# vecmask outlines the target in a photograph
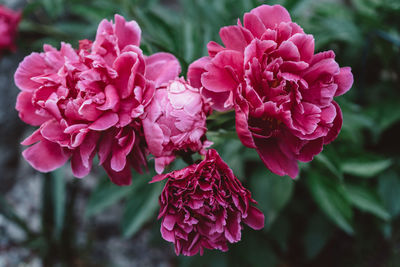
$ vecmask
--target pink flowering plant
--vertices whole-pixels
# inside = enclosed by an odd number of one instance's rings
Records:
[[[286,9],[281,6],[262,5],[245,14],[243,24],[239,20],[237,26],[221,27],[220,36],[225,47],[213,41],[207,45],[209,56],[198,59],[189,66],[188,81],[179,76],[182,67],[174,55],[163,52],[144,55],[140,47],[141,29],[135,21],[128,21],[116,14],[114,21],[102,20],[98,26],[95,41],[81,40],[77,49],[64,42],[59,50],[49,45],[44,45],[42,53],[32,53],[21,62],[15,74],[15,83],[21,90],[15,105],[23,122],[40,127],[23,141],[29,147],[21,153],[31,166],[41,172],[53,171],[70,160],[73,176],[81,178],[89,174],[95,156],[115,185],[130,185],[132,181],[131,167],[139,173],[148,168],[148,156],[154,159],[154,167],[158,174],[151,182],[167,181],[160,198],[161,235],[164,239],[174,243],[176,254],[191,256],[209,249],[228,250],[228,243],[238,242],[241,238],[242,222],[259,231],[264,225],[264,214],[252,205],[257,203],[214,149],[208,149],[213,143],[207,139],[206,119],[213,111],[235,110],[236,130],[239,138],[246,147],[255,148],[264,164],[274,173],[296,178],[299,172],[297,161],[310,161],[322,151],[323,145],[336,139],[342,124],[341,108],[332,99],[348,91],[354,81],[349,67],[339,68],[333,51],[314,53],[314,39],[292,21]],[[165,174],[161,174],[179,156],[191,164],[193,153],[199,153],[203,158],[200,163]]]
[[[328,144],[336,138],[342,125],[342,114],[339,106],[333,101],[333,97],[341,95],[350,89],[353,82],[353,77],[349,67],[340,68],[335,59],[334,51],[314,53],[314,37],[305,33],[301,27],[292,21],[286,9],[279,5],[273,6],[263,5],[252,10],[244,15],[243,23],[239,20],[237,26],[227,26],[220,29],[220,36],[225,48],[214,41],[207,45],[209,55],[194,62],[189,68],[188,76],[190,81],[200,87],[204,96],[209,99],[214,109],[222,111],[234,109],[236,113],[236,130],[240,139],[245,146],[256,149],[262,161],[273,172],[279,175],[288,175],[294,178],[299,174],[297,160],[305,162],[311,161],[315,155],[321,152],[324,144]]]
[[[5,51],[16,51],[16,46],[15,41],[18,30],[18,26],[21,18],[21,12],[13,10],[3,5],[0,5],[0,55]]]
[[[15,84],[20,90],[16,100],[16,109],[21,120],[36,128],[22,142],[22,156],[32,168],[51,177],[62,167],[77,178],[93,177],[99,181],[87,204],[86,217],[90,218],[119,200],[127,200],[121,221],[123,235],[129,237],[156,221],[154,216],[158,209],[158,236],[173,244],[176,255],[193,256],[207,254],[206,250],[232,251],[232,259],[246,266],[258,266],[257,260],[242,261],[240,251],[253,252],[273,248],[277,255],[292,255],[282,244],[277,233],[297,231],[297,223],[289,229],[287,221],[301,220],[308,216],[321,217],[310,215],[316,204],[329,219],[348,235],[354,234],[352,206],[388,220],[387,212],[379,205],[371,208],[362,201],[376,196],[342,180],[345,175],[370,175],[339,164],[340,150],[334,148],[343,127],[344,142],[348,142],[353,131],[344,118],[353,107],[342,96],[352,88],[354,80],[352,70],[340,54],[342,50],[319,42],[320,34],[306,33],[311,27],[306,22],[303,30],[301,23],[282,5],[246,5],[238,15],[232,7],[225,6],[237,17],[237,23],[232,26],[232,20],[219,20],[219,11],[195,3],[189,3],[192,19],[182,24],[166,11],[161,15],[149,8],[141,14],[140,7],[133,4],[127,11],[110,9],[106,14],[117,14],[110,20],[99,14],[96,24],[91,20],[89,28],[96,29],[94,34],[72,36],[58,44],[44,44],[40,51],[30,53],[20,63],[14,75]],[[284,218],[278,216],[295,193],[300,205],[312,205],[304,215],[291,204]],[[196,21],[196,8],[210,14],[210,21]],[[311,226],[299,222],[299,232],[311,231]],[[376,176],[392,163],[383,161]],[[79,8],[71,8],[73,16],[79,16]],[[208,34],[209,27],[219,36]],[[319,230],[332,229],[324,225]],[[197,32],[205,35],[199,40]],[[164,19],[172,25],[163,25]],[[10,42],[8,49],[15,47]]]

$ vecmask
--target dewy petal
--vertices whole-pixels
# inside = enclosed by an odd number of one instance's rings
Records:
[[[150,80],[155,82],[155,86],[157,87],[164,83],[174,79],[178,76],[181,71],[180,63],[175,56],[169,53],[159,52],[161,53],[156,53],[150,56],[145,58],[146,66],[146,71],[145,75],[146,79]]]
[[[22,152],[23,157],[29,162],[32,167],[39,171],[44,172],[49,172],[54,170],[60,167],[65,164],[69,157],[58,144],[45,140],[39,142],[28,148]]]

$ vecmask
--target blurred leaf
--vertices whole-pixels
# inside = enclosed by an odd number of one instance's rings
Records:
[[[393,217],[400,215],[400,203],[399,199],[400,195],[400,182],[399,175],[393,171],[381,174],[378,180],[378,192],[382,200],[385,207],[391,215]]]
[[[131,197],[128,201],[126,205],[122,220],[122,231],[124,237],[129,237],[135,234],[147,221],[153,217],[158,207],[158,198],[162,190],[164,182],[158,182],[154,184],[148,184],[146,179],[146,183],[136,187]]]
[[[353,224],[353,213],[349,202],[346,197],[346,193],[343,186],[337,179],[333,179],[329,177],[326,177],[317,172],[313,171],[308,173],[307,177],[307,181],[308,187],[315,202],[328,217],[337,225],[348,234],[353,234],[354,232],[352,224]]]
[[[117,11],[111,12],[114,10],[119,10],[114,6],[104,5],[104,3],[101,3],[101,5],[96,6],[85,4],[74,4],[70,6],[70,12],[75,15],[78,16],[87,21],[96,24],[101,20],[107,18],[111,15],[112,16]]]
[[[332,236],[333,232],[333,228],[324,217],[318,213],[309,218],[307,228],[305,232],[303,241],[304,243],[305,253],[308,260],[314,259],[321,251]]]
[[[106,208],[110,206],[120,200],[131,192],[133,187],[131,186],[118,186],[112,183],[109,179],[106,179],[102,182],[101,182],[91,194],[88,203],[86,207],[85,216],[87,217],[92,216],[101,212]]]
[[[47,15],[48,15],[53,18],[55,18],[59,17],[62,13],[64,8],[64,0],[40,0],[43,6],[46,11]]]
[[[354,105],[349,107],[348,103],[344,104],[346,105],[342,105],[343,109],[343,123],[342,130],[340,136],[341,138],[345,138],[345,137],[354,143],[362,143],[363,139],[362,130],[365,129],[374,129],[375,125],[374,121],[369,117],[364,114],[360,107]]]
[[[346,185],[345,190],[347,194],[347,197],[352,204],[362,210],[370,213],[386,221],[390,219],[390,215],[385,209],[382,204],[382,202],[376,192],[372,191],[371,189],[360,186],[352,185]]]
[[[386,101],[382,103],[378,103],[368,108],[366,112],[375,120],[374,127],[371,129],[377,137],[384,131],[394,124],[400,120],[400,110],[398,101],[390,100],[391,101]]]
[[[209,250],[205,250],[205,253],[201,256],[202,255],[197,255],[189,257],[185,256],[180,256],[178,257],[179,263],[179,267],[228,267],[228,258],[226,254],[226,253],[220,251],[214,250],[213,251]]]
[[[235,139],[230,139],[226,140],[225,140],[224,144],[220,144],[216,149],[220,155],[221,157],[228,165],[233,171],[236,176],[240,179],[243,179],[245,175],[244,169],[246,161],[244,157],[243,158],[243,153],[246,149],[240,141],[241,140]]]
[[[329,17],[325,17],[318,21],[318,28],[317,25],[314,31],[315,36],[316,48],[317,50],[326,45],[330,42],[335,41],[342,41],[354,44],[361,43],[362,38],[359,30],[351,20],[347,20],[342,18],[336,18],[331,16]]]
[[[334,175],[341,180],[343,180],[343,175],[339,169],[337,168],[336,167],[330,159],[322,153],[319,154],[315,156],[315,160],[320,163]]]
[[[286,253],[290,247],[290,243],[289,238],[291,238],[291,228],[292,218],[282,211],[277,218],[273,223],[268,231],[268,235],[269,239],[275,241],[278,246],[279,246],[280,250]]]
[[[66,184],[64,174],[64,168],[59,168],[53,172],[52,178],[53,180],[52,187],[53,195],[52,193],[53,198],[54,212],[55,233],[56,239],[60,239],[61,235],[64,225],[65,207],[66,197]]]
[[[281,177],[277,175],[273,174],[266,168],[261,166],[256,169],[254,173],[251,175],[250,186],[253,198],[259,203],[259,208],[263,211],[266,220],[265,225],[265,229],[268,230],[281,211],[288,202],[292,196],[295,182],[287,176]]]
[[[229,266],[232,267],[255,266],[256,267],[272,266],[276,266],[278,262],[277,256],[274,251],[267,238],[261,233],[257,231],[247,228],[242,230],[242,240],[236,244],[230,245],[229,258]]]
[[[392,160],[388,159],[384,159],[386,160],[369,161],[363,162],[355,162],[357,161],[350,162],[346,162],[342,163],[341,168],[341,170],[345,173],[360,177],[367,178],[369,178],[374,177],[388,168],[392,164]]]

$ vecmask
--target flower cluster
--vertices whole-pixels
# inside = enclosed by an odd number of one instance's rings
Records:
[[[0,5],[0,54],[4,51],[8,50],[13,51],[15,51],[16,47],[14,41],[16,35],[19,22],[21,17],[21,13],[19,12],[14,11],[4,6]]]
[[[40,127],[21,144],[31,146],[22,152],[24,157],[35,169],[44,172],[52,171],[70,160],[73,174],[77,177],[84,177],[90,172],[95,155],[115,185],[128,185],[132,182],[131,167],[140,173],[146,167],[148,155],[152,154],[157,174],[151,182],[167,180],[160,198],[161,233],[164,239],[174,243],[176,254],[194,255],[208,249],[228,250],[228,243],[239,242],[243,223],[257,230],[264,226],[264,216],[254,205],[255,201],[214,149],[208,149],[212,144],[206,137],[206,119],[213,109],[218,111],[235,110],[236,128],[239,138],[245,146],[256,149],[264,164],[274,173],[294,177],[298,175],[297,161],[310,161],[330,142],[336,138],[342,126],[342,116],[340,108],[333,98],[343,94],[352,87],[353,77],[349,67],[340,68],[332,51],[314,54],[314,37],[305,33],[300,26],[292,22],[289,14],[284,7],[263,5],[244,14],[243,24],[221,28],[220,34],[224,47],[212,41],[208,45],[209,56],[198,59],[189,66],[188,81],[178,76],[182,68],[173,54],[160,52],[146,57],[140,48],[141,30],[135,21],[128,22],[117,14],[114,21],[103,20],[100,24],[94,41],[81,40],[78,49],[73,49],[70,44],[62,43],[60,50],[45,44],[43,53],[32,53],[21,62],[15,74],[15,82],[22,92],[18,95],[16,107],[23,122]],[[192,153],[200,153],[204,160],[180,170],[161,175],[165,168],[179,156],[188,158]]]
[[[214,149],[209,149],[204,160],[198,164],[191,165],[181,170],[154,177],[152,182],[168,179],[160,197],[160,211],[159,218],[162,218],[161,233],[164,239],[175,244],[175,251],[177,255],[181,254],[191,256],[198,253],[203,254],[204,248],[228,251],[227,243],[238,242],[241,238],[241,221],[254,229],[258,230],[264,228],[264,215],[252,205],[257,203],[252,199],[249,191],[245,189],[229,167]]]
[[[70,158],[72,170],[76,177],[86,176],[91,169],[93,157],[97,154],[100,162],[114,183],[121,185],[127,185],[131,183],[130,165],[140,173],[142,166],[146,166],[146,156],[147,150],[140,118],[151,101],[158,86],[176,77],[180,71],[180,64],[172,54],[160,53],[145,57],[140,48],[141,30],[135,21],[127,22],[123,17],[115,15],[115,24],[104,19],[99,25],[95,41],[81,40],[79,49],[75,50],[68,44],[62,44],[60,51],[45,44],[43,53],[33,53],[24,59],[15,73],[15,82],[22,91],[18,96],[16,107],[22,120],[32,125],[41,127],[23,142],[24,146],[34,144],[23,152],[25,159],[35,168],[44,172],[53,170],[61,166]]]
[[[256,149],[264,164],[273,172],[279,175],[288,175],[294,178],[298,175],[297,161],[310,162],[315,155],[321,152],[324,144],[328,144],[336,138],[342,125],[342,116],[340,108],[333,99],[349,90],[354,80],[349,67],[340,68],[336,61],[334,52],[330,51],[314,54],[314,40],[312,35],[305,34],[300,26],[292,22],[289,13],[280,5],[271,6],[263,5],[252,10],[244,15],[243,24],[239,21],[238,25],[224,27],[219,31],[224,47],[212,41],[208,45],[209,56],[199,59],[190,66],[188,74],[189,81],[198,87],[202,86],[202,94],[211,100],[214,109],[221,110],[235,109],[236,115],[236,128],[238,136],[245,146]]]

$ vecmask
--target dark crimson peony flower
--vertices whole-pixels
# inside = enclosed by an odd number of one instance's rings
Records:
[[[18,26],[21,16],[21,12],[17,12],[10,9],[4,6],[0,5],[0,55],[2,51],[7,50],[15,51],[16,49],[15,43],[14,43],[17,31]]]
[[[177,153],[196,152],[205,153],[205,148],[209,147],[212,143],[206,140],[205,134],[207,130],[206,125],[206,117],[209,107],[204,101],[198,89],[191,86],[182,78],[178,78],[157,88],[153,100],[145,109],[146,114],[143,123],[144,135],[146,139],[150,153],[154,155],[155,159],[155,168],[158,173],[162,173],[165,166],[171,163],[175,158]]]
[[[130,165],[138,171],[146,164],[146,148],[140,116],[153,97],[155,89],[160,84],[176,77],[180,71],[180,64],[172,54],[160,53],[145,57],[139,47],[141,30],[135,21],[126,22],[123,17],[115,15],[115,23],[104,20],[99,25],[95,41],[81,40],[79,50],[75,50],[68,44],[62,44],[60,51],[46,44],[43,53],[32,53],[21,62],[15,74],[15,82],[22,91],[18,96],[16,107],[20,117],[24,122],[41,127],[24,141],[23,145],[33,145],[23,152],[23,156],[35,169],[45,172],[61,167],[70,157],[72,170],[76,177],[86,176],[91,169],[93,156],[97,153],[101,164],[107,172],[113,182],[119,185],[127,185],[131,183]]]
[[[337,136],[342,126],[342,116],[340,108],[333,99],[349,90],[353,82],[353,76],[349,67],[340,68],[336,61],[334,52],[330,51],[314,54],[314,40],[312,35],[305,34],[300,26],[292,22],[286,9],[278,5],[272,6],[262,5],[245,14],[243,24],[239,21],[237,26],[225,26],[219,31],[224,47],[212,41],[208,45],[209,56],[200,59],[191,64],[188,74],[189,83],[196,87],[202,87],[202,94],[211,100],[214,109],[221,110],[236,109],[236,130],[243,144],[251,148],[255,148],[266,166],[274,173],[294,177],[298,175],[298,160],[304,162],[311,161],[315,155],[321,152],[324,144],[331,143]]]
[[[152,183],[168,178],[159,200],[161,208],[158,218],[162,218],[161,233],[164,239],[174,243],[176,254],[191,256],[198,253],[203,254],[204,248],[211,249],[228,250],[227,244],[237,242],[241,239],[242,222],[257,230],[264,228],[264,215],[256,208],[251,205],[257,202],[251,198],[251,194],[234,175],[232,171],[215,150],[211,149],[206,152],[204,160],[198,164],[194,164],[183,169],[163,175],[154,176]]]

